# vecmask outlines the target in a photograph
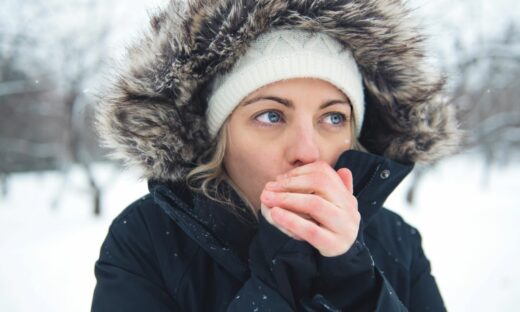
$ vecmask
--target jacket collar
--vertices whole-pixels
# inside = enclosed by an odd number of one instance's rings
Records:
[[[358,201],[358,208],[365,225],[369,223],[373,217],[380,209],[387,198],[401,182],[412,170],[414,166],[413,164],[402,164],[385,157],[369,153],[358,151],[350,150],[341,154],[334,168],[337,170],[340,168],[345,167],[351,170],[353,176],[354,194]]]
[[[237,214],[231,213],[229,208],[202,195],[191,192],[184,183],[174,182],[162,182],[150,180],[148,184],[150,192],[158,204],[176,224],[180,227],[210,255],[233,275],[240,280],[248,279],[249,271],[246,263],[249,243],[256,231],[257,225],[254,218],[248,211],[245,204],[230,187],[226,188],[230,195],[233,202],[237,204]],[[340,157],[335,166],[336,170],[343,167],[349,168],[353,173],[354,193],[358,201],[359,210],[364,224],[367,225],[380,209],[385,200],[409,172],[413,169],[413,165],[403,165],[384,157],[359,151],[346,151]]]
[[[249,276],[249,269],[247,264],[248,246],[256,231],[257,226],[253,216],[247,213],[246,205],[240,199],[236,193],[230,192],[233,202],[237,204],[238,214],[231,213],[229,207],[193,192],[183,183],[177,182],[161,182],[149,179],[148,184],[149,190],[155,201],[170,218],[194,241],[219,264],[240,281],[245,281]]]

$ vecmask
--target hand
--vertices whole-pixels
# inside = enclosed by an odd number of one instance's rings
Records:
[[[361,218],[358,209],[357,200],[353,195],[352,173],[347,168],[341,168],[337,172],[325,162],[319,161],[293,169],[283,175],[277,177],[276,181],[268,182],[265,186],[260,198],[262,203],[261,212],[266,220],[288,235],[296,239],[304,240],[315,247],[323,256],[330,257],[340,255],[348,251],[355,241],[358,233]]]

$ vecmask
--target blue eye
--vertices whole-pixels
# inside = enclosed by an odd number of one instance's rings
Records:
[[[325,122],[326,122],[333,125],[339,125],[343,124],[346,120],[347,119],[345,115],[340,113],[331,113],[325,116]]]
[[[255,119],[261,122],[266,123],[276,123],[280,122],[282,118],[280,113],[279,113],[275,111],[267,111],[257,116]]]

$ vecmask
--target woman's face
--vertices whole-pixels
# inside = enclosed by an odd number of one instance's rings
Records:
[[[228,137],[224,159],[224,165],[229,176],[256,209],[260,209],[260,195],[266,183],[275,180],[276,176],[284,173],[293,168],[320,160],[324,161],[333,166],[342,152],[350,148],[352,136],[351,107],[345,94],[328,82],[311,78],[296,78],[273,83],[258,89],[247,96],[232,113],[228,122]]]

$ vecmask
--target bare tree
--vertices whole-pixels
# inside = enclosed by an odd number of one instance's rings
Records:
[[[0,170],[4,175],[14,171],[50,169],[58,169],[66,173],[73,164],[80,164],[88,178],[93,200],[94,214],[100,214],[101,188],[95,179],[91,165],[93,160],[99,160],[101,154],[94,139],[94,133],[87,121],[90,113],[89,107],[94,98],[88,93],[88,86],[98,77],[108,52],[108,37],[112,28],[111,6],[105,2],[96,0],[68,3],[56,1],[29,0],[14,5],[9,12],[0,15],[9,15],[9,21],[0,22],[0,143],[3,156],[10,161],[2,163]],[[63,188],[67,188],[68,182],[64,181]]]
[[[486,164],[493,163],[497,164],[506,163],[520,153],[520,107],[517,101],[520,96],[520,45],[520,30],[513,20],[508,27],[500,35],[487,39],[481,39],[478,46],[467,47],[462,42],[464,38],[456,38],[454,51],[456,51],[454,67],[446,67],[453,77],[451,81],[450,96],[451,100],[459,109],[459,119],[466,134],[461,151],[470,149],[481,155]],[[422,178],[432,168],[424,167],[414,173],[413,180],[407,192],[407,201],[413,205],[414,194],[419,186]],[[488,180],[484,174],[484,181]]]

